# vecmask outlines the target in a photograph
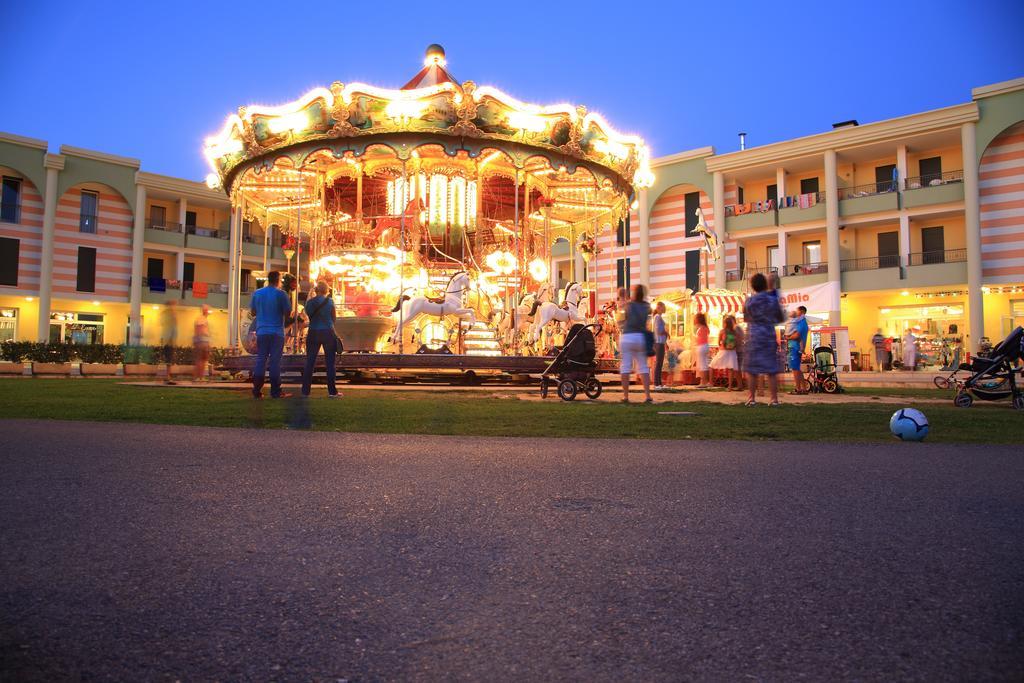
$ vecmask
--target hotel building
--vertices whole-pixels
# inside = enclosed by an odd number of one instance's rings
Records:
[[[784,291],[817,288],[827,296],[816,315],[848,328],[850,338],[862,352],[878,327],[894,336],[910,325],[928,334],[961,336],[967,348],[975,351],[985,335],[995,342],[1024,320],[1024,78],[975,89],[970,102],[880,122],[838,124],[826,133],[720,154],[709,147],[655,159],[655,185],[640,192],[628,229],[607,231],[599,237],[600,252],[586,265],[567,243],[555,257],[556,274],[585,273],[604,301],[621,285],[648,283],[654,296],[706,286],[741,291],[755,271],[778,273]],[[245,308],[254,283],[250,271],[288,267],[271,215],[249,222],[232,213],[227,197],[201,183],[143,172],[140,161],[63,145],[53,154],[46,142],[0,132],[0,172],[3,184],[0,208],[0,339],[119,343],[129,341],[158,342],[158,312],[170,299],[178,303],[179,344],[189,344],[192,320],[203,303],[213,307],[214,344],[228,345],[228,301]],[[723,258],[711,263],[703,283],[702,238],[694,234],[699,212],[721,241]],[[241,253],[237,299],[229,279],[229,255]]]

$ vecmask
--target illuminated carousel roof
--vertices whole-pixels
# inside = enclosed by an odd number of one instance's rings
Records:
[[[525,169],[539,156],[559,175],[574,173],[577,167],[585,167],[599,183],[626,194],[653,183],[648,150],[641,137],[616,132],[601,116],[582,107],[563,104],[540,106],[521,102],[492,87],[476,85],[472,80],[458,84],[446,69],[444,50],[438,45],[429,46],[423,69],[399,91],[357,83],[334,83],[328,88],[316,88],[292,103],[274,107],[254,105],[241,108],[229,117],[221,131],[205,140],[205,153],[213,170],[207,182],[231,192],[237,176],[246,169],[272,168],[282,156],[289,158],[288,165],[299,170],[318,157],[370,159],[367,152],[385,147],[399,160],[406,159],[425,145],[444,150],[447,156],[484,160],[498,150],[507,155],[516,167]]]

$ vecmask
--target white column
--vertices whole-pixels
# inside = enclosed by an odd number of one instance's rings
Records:
[[[239,206],[234,208],[231,219],[229,233],[229,258],[228,263],[229,267],[228,298],[228,345],[232,348],[237,348],[239,337],[239,313],[240,303],[239,280],[239,252],[242,218],[242,208]]]
[[[715,261],[714,278],[714,288],[724,289],[726,285],[726,266],[725,253],[726,227],[724,196],[724,175],[720,170],[713,173],[713,195],[712,206],[715,233],[720,247],[720,257]]]
[[[175,279],[183,283],[184,275],[185,254],[184,251],[178,251],[175,255]]]
[[[961,130],[964,185],[965,213],[965,232],[967,260],[968,312],[968,349],[973,353],[977,352],[980,340],[984,333],[982,278],[982,256],[981,249],[978,163],[976,137],[976,123],[964,123]]]
[[[44,196],[44,209],[40,277],[38,309],[37,341],[46,343],[49,339],[49,328],[52,294],[52,275],[56,209],[58,197],[58,183],[59,173],[64,167],[64,157],[47,153],[43,163],[46,173]]]
[[[650,288],[650,254],[649,221],[648,191],[646,187],[639,190],[638,201],[638,212],[640,255],[640,280],[646,287]],[[614,258],[613,259],[612,278],[613,284],[615,276]]]
[[[146,207],[147,194],[144,186],[138,182],[136,175],[136,205],[134,214],[130,295],[130,338],[129,343],[136,345],[141,344],[142,338],[142,287]]]
[[[784,168],[778,167],[776,170],[776,176],[777,194],[776,199],[778,208],[781,208],[778,202],[784,197],[786,196],[786,172]]]
[[[827,263],[828,267],[828,278],[830,282],[840,283],[841,279],[840,264],[840,248],[837,161],[837,156],[835,150],[826,150],[824,157],[825,186],[826,198]],[[833,296],[829,313],[830,325],[841,325],[840,310],[840,287],[836,287]]]
[[[184,234],[184,227],[186,223],[187,203],[187,199],[184,197],[179,197],[178,204],[178,220],[179,228]]]
[[[898,185],[897,189],[905,189],[908,169],[907,151],[907,147],[904,143],[897,146],[897,164]]]
[[[788,260],[787,253],[788,247],[787,234],[784,229],[780,228],[778,231],[778,250],[780,257],[780,269],[779,276],[780,278],[785,274],[785,270]],[[766,265],[770,266],[773,264],[769,263]]]
[[[901,212],[899,216],[899,244],[901,263],[904,266],[909,266],[909,260],[911,251],[910,236],[910,218],[905,212]]]

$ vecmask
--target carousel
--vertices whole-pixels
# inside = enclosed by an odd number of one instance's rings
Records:
[[[298,308],[318,280],[330,285],[338,313],[337,330],[349,353],[339,355],[339,369],[346,363],[366,363],[369,355],[390,356],[372,364],[429,364],[426,357],[448,356],[461,358],[453,367],[511,367],[510,359],[546,356],[567,324],[594,318],[596,283],[575,270],[567,283],[552,282],[552,246],[561,239],[583,255],[601,232],[615,230],[625,221],[638,189],[652,184],[648,150],[639,137],[617,133],[604,118],[582,106],[563,104],[540,106],[521,102],[492,87],[457,81],[447,69],[443,48],[431,44],[422,69],[399,91],[362,84],[336,82],[280,107],[247,106],[230,116],[221,131],[205,141],[205,153],[213,170],[206,181],[229,194],[236,223],[247,222],[263,235],[264,271],[274,250],[282,248],[287,259],[291,293]],[[302,353],[302,316],[292,321],[286,353]],[[231,290],[238,292],[238,259],[231,259]],[[235,319],[229,338],[236,343],[247,322]],[[232,307],[244,315],[238,293]]]

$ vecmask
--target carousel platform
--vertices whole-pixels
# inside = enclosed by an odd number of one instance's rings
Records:
[[[442,379],[456,375],[462,380],[477,378],[540,374],[554,358],[549,356],[497,356],[441,354],[343,353],[337,355],[335,364],[339,375],[353,377],[391,376],[399,379],[403,377],[436,377]],[[256,357],[252,355],[241,355],[225,358],[221,368],[233,373],[246,373],[252,370]],[[285,354],[282,359],[282,374],[301,374],[305,363],[305,354]],[[614,359],[597,359],[597,372],[618,372],[618,361]],[[324,372],[323,356],[318,356],[317,371]]]

